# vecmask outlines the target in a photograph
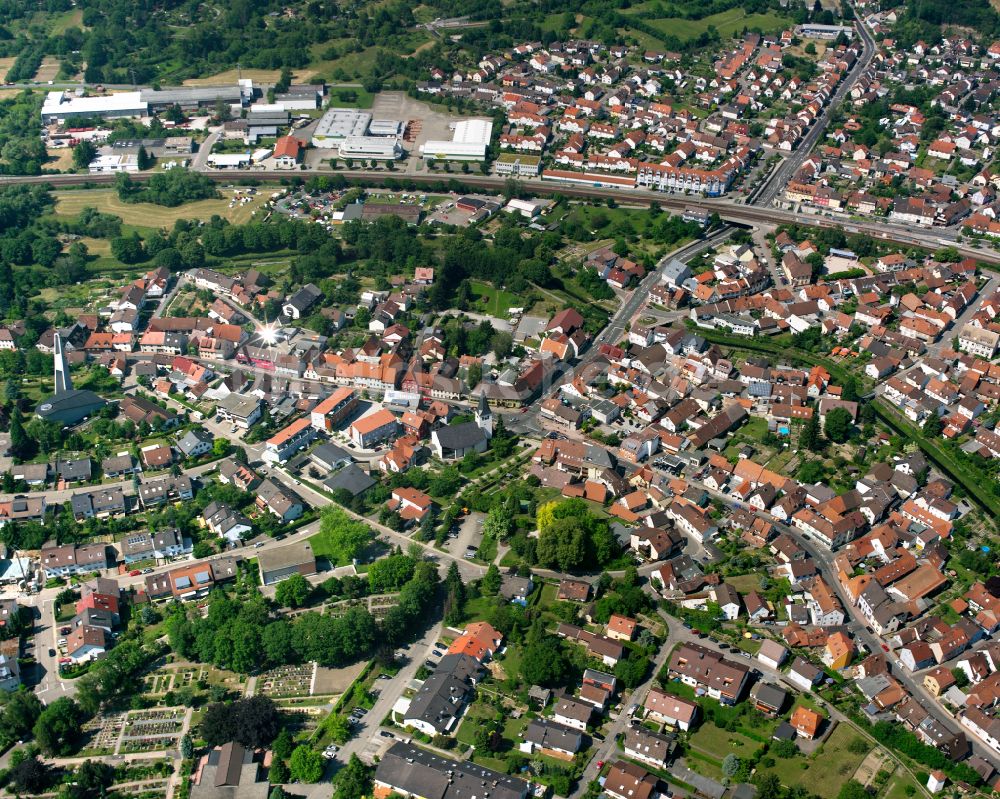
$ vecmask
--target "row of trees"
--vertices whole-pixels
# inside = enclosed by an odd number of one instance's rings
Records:
[[[340,667],[379,652],[388,653],[426,623],[437,595],[439,580],[434,563],[422,562],[412,564],[412,570],[401,560],[409,556],[398,555],[391,569],[381,569],[377,578],[381,584],[397,584],[406,572],[411,576],[401,587],[398,602],[379,623],[364,607],[353,606],[337,616],[308,611],[292,619],[273,615],[264,599],[257,595],[235,600],[221,591],[212,592],[204,618],[180,605],[173,609],[166,623],[171,648],[182,657],[243,673],[264,667],[315,660],[325,666]],[[288,604],[305,602],[305,597],[300,595]]]

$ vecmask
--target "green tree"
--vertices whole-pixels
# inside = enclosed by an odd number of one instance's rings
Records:
[[[73,150],[73,160],[74,166],[78,169],[87,169],[89,165],[97,156],[97,150],[94,144],[88,140],[83,140],[76,145]]]
[[[73,781],[68,787],[68,796],[72,799],[94,799],[94,797],[105,797],[108,790],[115,781],[115,771],[113,767],[105,763],[88,759],[78,766],[73,776]]]
[[[9,433],[10,431],[10,449],[11,453],[15,458],[24,459],[32,457],[36,448],[35,443],[28,435],[23,424],[23,418],[20,410],[15,408],[11,415]]]
[[[13,738],[23,738],[31,732],[43,709],[41,702],[34,693],[23,687],[11,695],[3,709],[3,729]]]
[[[326,728],[333,740],[339,744],[344,744],[350,739],[351,735],[350,724],[346,718],[339,714],[333,714],[326,723]]]
[[[480,590],[483,595],[488,596],[496,596],[501,587],[502,577],[499,569],[495,563],[491,563],[483,577],[480,584]]]
[[[343,511],[333,506],[328,506],[323,510],[320,527],[320,535],[323,539],[325,552],[331,561],[339,565],[347,565],[355,558],[372,542],[372,530],[364,523],[356,521]]]
[[[372,770],[363,763],[356,755],[352,754],[347,764],[341,769],[336,778],[333,799],[361,799],[371,793],[372,787]]]
[[[527,684],[552,687],[566,684],[570,670],[568,661],[562,650],[558,640],[551,636],[543,634],[525,647],[522,659],[521,668],[522,677]]]
[[[799,446],[804,449],[814,452],[820,451],[823,444],[818,417],[815,413],[803,424],[799,438]]]
[[[219,746],[232,740],[249,748],[261,748],[267,746],[277,735],[281,728],[280,715],[272,700],[263,696],[255,696],[228,704],[222,703],[215,703],[208,706],[201,723],[201,735],[209,746]]]
[[[296,572],[280,582],[277,586],[275,592],[275,602],[284,607],[298,608],[304,605],[308,599],[312,589],[305,577],[301,574]]]
[[[61,697],[44,709],[39,716],[34,728],[34,737],[44,753],[54,756],[67,756],[73,752],[78,735],[82,716],[80,708],[72,698]]]
[[[837,407],[827,412],[824,428],[824,435],[830,440],[836,443],[843,443],[847,441],[850,436],[853,424],[853,420],[850,411],[842,407]]]
[[[321,754],[308,745],[299,745],[293,752],[289,760],[290,773],[294,780],[304,783],[317,783],[322,779],[324,771],[324,762]]]
[[[740,760],[736,755],[730,752],[724,758],[721,765],[721,768],[723,775],[730,779],[735,776],[739,769],[740,765]]]
[[[49,767],[33,755],[20,761],[8,771],[7,777],[11,785],[20,793],[36,795],[45,791],[51,779],[51,773]]]
[[[937,413],[932,412],[925,421],[922,426],[922,433],[928,438],[936,438],[940,436],[943,430],[943,424],[940,417]]]

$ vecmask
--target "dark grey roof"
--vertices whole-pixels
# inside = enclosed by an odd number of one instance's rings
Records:
[[[329,490],[334,491],[345,489],[355,496],[363,493],[375,485],[376,481],[355,464],[350,464],[326,480],[324,484]]]
[[[638,752],[644,756],[662,762],[669,761],[675,749],[675,736],[669,734],[656,732],[636,724],[626,728],[624,743],[626,749]]]
[[[420,796],[424,799],[471,799],[488,795],[492,799],[524,799],[528,794],[529,785],[522,780],[475,764],[469,761],[455,761],[402,742],[396,742],[382,757],[376,769],[375,778],[378,782],[410,795]]]
[[[406,715],[406,719],[419,719],[441,733],[450,731],[473,691],[474,681],[482,672],[480,664],[473,657],[458,654],[444,656],[437,668],[424,682],[411,701]]]
[[[350,454],[347,450],[328,442],[324,442],[313,449],[310,454],[312,459],[328,467],[344,461],[350,462],[352,459]]]
[[[751,695],[760,703],[777,711],[781,709],[787,697],[787,692],[779,687],[766,683],[761,682],[755,685]]]
[[[443,449],[452,450],[468,449],[487,439],[485,433],[476,422],[471,421],[453,425],[448,425],[433,432]]]
[[[36,414],[43,419],[54,419],[73,422],[78,421],[104,407],[107,402],[91,390],[84,390],[74,389],[67,392],[52,396],[42,401],[36,409]]]
[[[541,748],[554,749],[576,753],[583,747],[583,736],[579,731],[564,725],[545,719],[533,719],[522,735],[523,739]]]
[[[73,481],[90,479],[92,472],[92,464],[89,458],[82,459],[62,460],[57,461],[56,470],[59,475],[62,479]]]

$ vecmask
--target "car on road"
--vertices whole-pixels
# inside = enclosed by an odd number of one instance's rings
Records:
[[[149,574],[153,572],[153,568],[146,568],[142,570],[142,574]]]
[[[888,653],[890,651],[889,647],[885,644],[884,643],[880,645],[883,651]]]
[[[129,572],[129,576],[136,577],[134,576],[138,576],[141,574],[141,570],[136,569]]]

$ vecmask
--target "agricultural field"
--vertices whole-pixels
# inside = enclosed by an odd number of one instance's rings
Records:
[[[192,202],[173,208],[146,203],[127,203],[120,201],[114,189],[94,189],[85,191],[69,191],[53,192],[56,200],[55,212],[58,217],[75,217],[86,207],[94,207],[99,211],[119,216],[125,225],[156,229],[164,227],[169,228],[179,219],[191,219],[206,220],[213,215],[219,215],[234,224],[242,224],[251,220],[253,212],[263,204],[264,198],[261,193],[256,194],[250,202],[229,207],[229,192],[222,190],[223,197]]]

